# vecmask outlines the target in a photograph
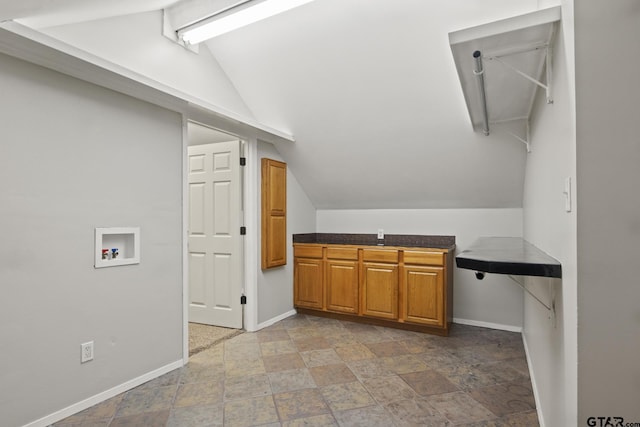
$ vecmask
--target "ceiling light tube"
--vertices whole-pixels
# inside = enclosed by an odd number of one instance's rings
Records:
[[[484,76],[484,72],[482,60],[482,56],[481,51],[477,50],[473,52],[473,57],[475,60],[475,67],[473,71],[478,80],[481,105],[483,114],[483,131],[484,135],[489,136],[489,127],[488,112],[487,108],[485,87]]]
[[[188,44],[195,44],[267,18],[294,8],[310,2],[311,0],[254,0],[242,2],[236,6],[228,9],[178,30],[178,38]]]

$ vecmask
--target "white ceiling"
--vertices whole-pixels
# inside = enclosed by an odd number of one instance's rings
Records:
[[[495,133],[488,137],[473,133],[449,45],[448,32],[536,9],[535,1],[471,0],[369,0],[365,1],[317,0],[284,14],[207,42],[208,46],[258,121],[294,134],[297,143],[279,148],[317,208],[404,208],[521,207],[526,153],[522,144],[510,136]]]
[[[492,208],[521,207],[526,153],[522,144],[510,136],[495,131],[488,137],[473,132],[448,42],[448,32],[536,10],[538,0],[316,0],[301,7],[211,40],[206,44],[257,120],[264,124],[295,135],[296,143],[278,145],[278,149],[317,208]],[[175,2],[167,0],[27,0],[18,5],[14,1],[0,0],[0,18],[33,16],[23,21],[32,25],[46,25],[98,18],[158,9]]]
[[[0,20],[19,19],[24,23],[35,28],[67,24],[130,14],[161,9],[169,6],[177,2],[177,0],[0,0]]]

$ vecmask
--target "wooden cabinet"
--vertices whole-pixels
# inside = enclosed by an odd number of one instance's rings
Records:
[[[398,264],[387,264],[364,262],[363,267],[362,294],[362,314],[366,316],[370,316],[388,319],[398,319]]]
[[[402,297],[400,307],[402,321],[427,325],[436,327],[447,328],[452,316],[452,294],[451,285],[446,278],[452,276],[447,270],[446,253],[438,251],[416,250],[405,250],[403,256],[403,267],[401,273],[401,290]]]
[[[326,279],[327,301],[327,310],[354,314],[358,312],[358,262],[356,261],[327,259],[326,264]]]
[[[262,158],[261,211],[261,268],[265,269],[286,265],[286,163],[270,159]]]
[[[359,272],[358,255],[358,249],[355,247],[348,247],[330,246],[325,248],[325,262],[326,310],[343,313],[357,314],[359,307],[358,298],[359,294],[358,289]]]
[[[294,266],[295,284],[295,289],[294,293],[296,306],[323,309],[323,289],[322,260],[318,259],[302,259],[297,259]]]
[[[415,330],[447,336],[452,319],[452,253],[446,249],[433,249],[344,245],[308,244],[294,244],[294,304],[299,312]]]
[[[403,284],[402,319],[405,321],[441,327],[445,327],[445,298],[444,271],[443,267],[423,266],[405,266],[403,269]]]
[[[294,305],[298,307],[304,307],[314,309],[324,309],[323,301],[324,297],[322,247],[312,245],[310,246],[299,246],[294,249]]]
[[[361,287],[362,291],[362,315],[394,320],[398,318],[398,269],[399,251],[396,249],[381,249],[363,248],[362,251],[363,256],[362,273],[363,278]]]

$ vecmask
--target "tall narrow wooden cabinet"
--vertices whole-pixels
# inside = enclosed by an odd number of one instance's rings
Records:
[[[261,268],[266,269],[285,265],[287,256],[286,243],[286,163],[263,157],[262,161],[261,212]]]

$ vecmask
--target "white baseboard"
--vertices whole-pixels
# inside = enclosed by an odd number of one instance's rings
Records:
[[[257,327],[256,331],[272,325],[282,320],[297,314],[297,311],[294,309],[287,312],[268,320],[257,325]]]
[[[488,322],[472,320],[457,318],[453,318],[453,323],[461,324],[465,325],[482,327],[487,328],[515,332],[522,333],[522,327],[520,326],[506,325]]]
[[[181,359],[140,376],[86,399],[25,425],[24,427],[45,427],[68,417],[88,408],[120,394],[176,369],[183,367],[183,360]]]
[[[522,334],[524,348],[531,381],[534,398],[536,406],[536,410],[540,427],[545,427],[545,423],[542,411],[541,403],[540,401],[534,373],[532,369],[532,365],[529,351],[525,334]]]

